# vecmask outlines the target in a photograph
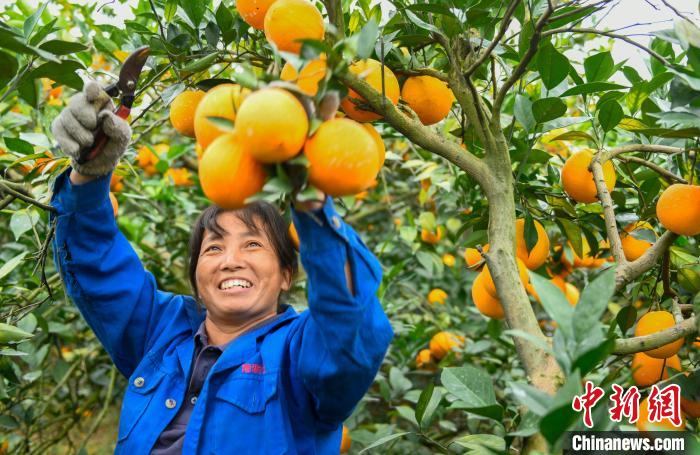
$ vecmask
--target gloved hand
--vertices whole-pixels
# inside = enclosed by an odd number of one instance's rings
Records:
[[[62,151],[71,158],[71,165],[78,173],[89,176],[101,176],[110,173],[116,165],[128,146],[131,136],[131,128],[127,122],[114,114],[114,105],[108,94],[94,81],[89,81],[85,85],[82,93],[77,94],[70,99],[68,105],[52,123],[52,131]],[[95,158],[82,164],[78,164],[81,149],[90,147],[94,141],[95,135],[99,128],[103,130],[108,139],[104,148]]]

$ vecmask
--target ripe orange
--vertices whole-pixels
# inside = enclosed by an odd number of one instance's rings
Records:
[[[208,91],[198,104],[195,114],[194,125],[195,134],[197,141],[205,152],[210,143],[219,136],[230,131],[223,128],[206,118],[208,117],[221,117],[234,122],[236,118],[236,113],[248,91],[235,84],[222,84],[216,86]]]
[[[443,226],[437,226],[436,231],[432,232],[424,228],[421,231],[421,240],[426,243],[434,245],[440,241],[443,236],[445,231]]]
[[[288,62],[283,66],[280,76],[282,80],[296,83],[300,90],[310,96],[315,96],[318,90],[318,84],[325,78],[327,69],[326,59],[323,54],[317,59],[311,60],[303,66],[299,72]]]
[[[444,290],[439,288],[435,288],[430,291],[427,297],[428,301],[431,305],[438,303],[444,305],[446,300],[448,296]]]
[[[496,319],[504,319],[504,311],[499,299],[493,296],[486,290],[484,272],[480,272],[477,276],[473,283],[471,291],[472,299],[475,305],[480,312],[488,317]]]
[[[300,246],[300,241],[295,226],[292,221],[290,222],[288,230],[289,235],[295,249],[298,251]]]
[[[173,101],[170,106],[170,113],[169,115],[172,126],[180,133],[186,136],[195,137],[194,120],[195,113],[199,103],[205,95],[205,92],[198,90],[188,90],[179,94]]]
[[[700,186],[696,185],[678,184],[673,184],[664,191],[657,202],[656,209],[657,216],[662,225],[670,231],[680,235],[694,236],[700,234]]]
[[[373,138],[377,147],[378,165],[378,172],[382,168],[385,161],[386,150],[385,145],[383,139],[377,130],[370,124],[361,124],[370,134]]]
[[[111,175],[110,184],[110,191],[114,192],[118,192],[122,191],[124,186],[122,182],[121,181],[123,180],[123,176],[114,173]]]
[[[606,261],[591,255],[591,249],[586,237],[582,235],[582,252],[583,258],[579,257],[571,245],[570,246],[573,252],[574,260],[573,267],[595,268],[599,267]]]
[[[580,297],[580,293],[578,289],[574,285],[570,283],[565,283],[565,296],[567,300],[571,306],[575,306],[578,302]]]
[[[481,253],[475,248],[466,248],[463,256],[467,266],[471,268],[478,264],[481,264],[483,260]],[[482,247],[482,252],[488,252],[489,244],[487,244]]]
[[[416,355],[416,364],[417,368],[422,369],[426,367],[433,362],[431,351],[428,349],[423,349]]]
[[[226,209],[237,209],[243,207],[246,199],[261,190],[265,182],[266,174],[261,164],[254,160],[252,156],[240,147],[233,133],[227,133],[214,140],[208,148],[199,165],[199,176],[202,189],[207,198],[220,207]]]
[[[116,218],[118,213],[118,202],[115,196],[111,191],[109,194],[109,197],[113,210],[114,217]]]
[[[341,454],[348,453],[350,449],[351,445],[351,439],[349,435],[349,430],[344,424],[343,426],[341,444],[340,448],[340,452]]]
[[[306,0],[276,0],[269,8],[264,18],[264,29],[267,40],[275,45],[278,50],[299,54],[302,44],[299,40],[304,39],[323,40],[325,29],[322,15],[314,5]]]
[[[640,401],[639,412],[639,417],[635,425],[639,431],[647,432],[650,431],[682,431],[685,427],[685,417],[681,411],[681,423],[680,427],[676,427],[670,420],[664,419],[659,422],[650,422],[649,419],[650,410],[649,409],[648,397]]]
[[[669,311],[650,311],[644,315],[638,320],[635,332],[635,336],[640,336],[649,335],[672,327],[676,324],[673,316]],[[660,359],[668,358],[676,354],[682,346],[684,341],[682,338],[665,345],[645,352],[648,356]]]
[[[681,407],[683,411],[688,417],[693,418],[700,418],[700,401],[695,401],[687,398],[681,397]]]
[[[669,377],[669,367],[677,371],[681,371],[681,363],[678,356],[674,355],[666,359],[659,359],[651,357],[642,352],[634,354],[631,366],[632,374],[632,378],[635,384],[640,387],[647,387],[656,383]]]
[[[42,173],[47,165],[52,162],[55,158],[51,151],[44,151],[45,156],[37,158],[34,163],[33,169],[36,169],[37,174]]]
[[[585,149],[574,154],[567,160],[562,168],[561,175],[561,182],[565,191],[570,197],[578,202],[587,203],[592,203],[597,201],[597,192],[592,174],[588,169],[594,155],[592,149]],[[606,187],[610,192],[614,188],[616,180],[616,175],[614,167],[611,161],[608,161],[603,164],[603,171]]]
[[[442,359],[449,351],[463,347],[464,341],[464,337],[458,336],[446,331],[441,331],[432,337],[429,344],[430,351],[433,357],[438,360]]]
[[[198,161],[201,160],[202,154],[203,156],[204,151],[201,145],[202,144],[196,143],[195,146],[195,152],[197,156]]]
[[[268,10],[275,0],[237,0],[235,6],[238,12],[244,21],[254,28],[262,31],[264,27],[264,19]]]
[[[316,187],[325,193],[334,196],[340,196],[356,194],[368,188],[376,177],[378,170],[378,160],[377,147],[375,141],[369,132],[358,123],[346,118],[334,118],[322,123],[312,137],[307,140],[304,146],[304,153],[309,161],[309,181]]]
[[[372,59],[368,59],[355,62],[349,67],[349,71],[357,75],[362,78],[378,92],[382,93],[382,71],[380,62]],[[342,100],[341,105],[344,112],[352,119],[363,122],[367,122],[379,119],[382,116],[374,112],[357,107],[357,104],[364,104],[362,97],[352,90],[349,90],[347,97]],[[398,103],[400,92],[398,81],[392,71],[388,67],[384,67],[384,88],[385,96],[395,105]],[[360,100],[356,102],[351,99]]]
[[[447,266],[448,267],[454,267],[455,263],[455,258],[452,254],[446,253],[442,255],[442,258],[443,264]]]
[[[452,92],[445,82],[431,76],[415,76],[407,78],[401,91],[401,96],[418,116],[421,122],[425,125],[432,125],[444,119],[449,113],[455,98]]]
[[[151,148],[145,145],[139,148],[137,152],[137,164],[145,171],[147,175],[151,176],[157,173],[155,165],[160,161],[159,155],[168,151],[169,147],[165,144],[161,143],[156,145]]]
[[[190,186],[194,183],[191,178],[190,171],[186,168],[170,168],[164,173],[164,178],[171,179],[173,184],[176,186]]]
[[[304,108],[297,98],[285,90],[277,88],[265,88],[257,91],[248,96],[238,110],[234,132],[237,136],[240,145],[257,160],[262,163],[277,163],[285,161],[298,154],[305,142],[309,125],[307,114]]]
[[[622,248],[626,258],[629,261],[634,261],[643,255],[653,244],[645,240],[635,238],[632,234],[633,231],[642,229],[654,232],[652,227],[649,223],[642,221],[638,221],[638,222],[627,225],[623,230],[620,236]]]
[[[484,265],[482,272],[484,279],[484,287],[487,292],[494,298],[498,298],[496,287],[489,270],[488,265]],[[518,258],[516,260],[518,266],[520,281],[524,287],[529,282],[529,277],[528,270],[523,261]]]
[[[528,251],[524,234],[525,224],[525,219],[518,219],[516,222],[516,255],[524,262],[528,269],[535,270],[544,264],[549,255],[550,241],[545,229],[539,221],[534,220],[534,223],[537,236],[537,241],[533,248]]]

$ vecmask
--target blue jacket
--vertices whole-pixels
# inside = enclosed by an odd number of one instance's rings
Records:
[[[209,373],[187,426],[183,454],[338,454],[342,424],[371,385],[394,333],[376,295],[381,278],[381,266],[354,230],[340,219],[329,197],[315,219],[307,213],[293,212],[294,222],[301,241],[300,257],[308,278],[308,310],[298,313],[289,306],[279,319],[233,340]],[[118,368],[129,380],[122,405],[116,453],[147,454],[183,401],[194,350],[193,336],[205,316],[192,297],[161,291],[115,223],[109,198],[109,175],[78,186],[71,185],[67,171],[57,178],[51,203],[57,210],[53,257],[66,285],[66,290]],[[355,291],[354,297],[347,289],[344,264],[350,262]]]

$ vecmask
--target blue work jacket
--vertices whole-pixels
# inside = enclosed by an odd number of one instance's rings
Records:
[[[338,454],[342,424],[371,385],[392,338],[392,329],[376,295],[381,278],[381,266],[354,230],[340,219],[329,197],[322,209],[314,215],[294,211],[293,218],[301,242],[300,255],[307,276],[308,310],[298,313],[290,306],[276,321],[240,336],[229,345],[208,374],[186,429],[183,454]],[[55,261],[70,296],[122,374],[129,379],[122,406],[115,453],[146,454],[183,403],[194,350],[194,334],[206,316],[192,297],[160,291],[152,274],[145,270],[133,248],[117,227],[108,195],[111,176],[107,175],[82,185],[71,185],[68,171],[57,177],[51,202],[55,209],[56,230],[53,242]],[[347,289],[344,264],[350,262],[355,294]]]

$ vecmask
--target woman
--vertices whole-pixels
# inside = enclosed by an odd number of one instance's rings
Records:
[[[127,123],[113,114],[110,98],[94,81],[72,99],[53,124],[53,132],[61,148],[72,160],[72,168],[57,178],[51,204],[57,209],[54,257],[70,295],[122,374],[129,378],[121,412],[116,453],[141,453],[329,454],[338,452],[343,422],[374,380],[393,333],[375,293],[381,280],[380,265],[355,232],[338,217],[331,199],[292,211],[301,243],[300,256],[308,278],[308,310],[299,314],[291,307],[278,304],[281,293],[289,289],[298,263],[284,222],[275,207],[261,202],[233,212],[210,206],[197,220],[191,237],[189,270],[195,298],[158,291],[154,277],[144,269],[138,257],[116,225],[108,195],[111,172],[128,145],[131,133]],[[96,128],[102,128],[110,139],[101,155],[85,164],[76,162],[80,149],[91,146]]]

